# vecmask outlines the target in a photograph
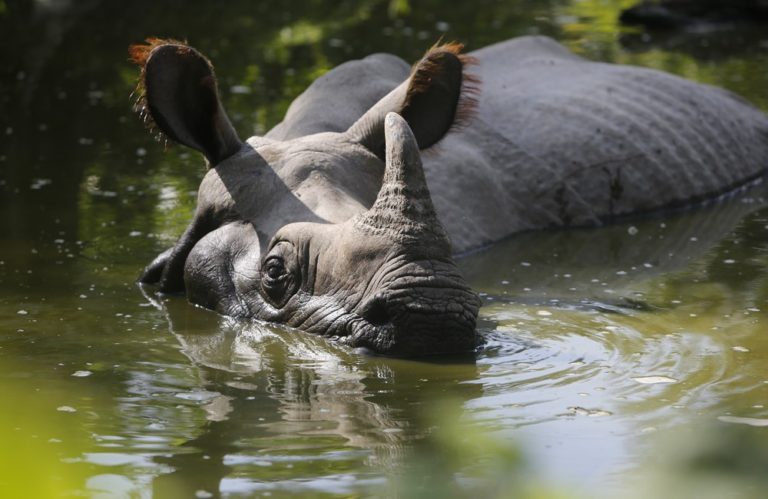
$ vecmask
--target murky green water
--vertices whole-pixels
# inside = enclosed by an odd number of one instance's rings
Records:
[[[422,2],[406,11],[407,2],[289,2],[281,7],[245,2],[0,1],[0,405],[0,497],[35,497],[59,495],[173,497],[391,494],[399,485],[437,497],[478,486],[478,479],[500,484],[494,492],[521,492],[528,481],[573,497],[635,492],[646,462],[664,454],[653,435],[682,435],[702,422],[714,424],[714,435],[741,426],[760,452],[768,446],[768,188],[761,185],[708,208],[596,229],[524,234],[460,262],[471,283],[485,297],[480,326],[489,343],[473,361],[418,362],[360,356],[315,337],[256,324],[234,322],[176,299],[159,300],[133,283],[143,265],[175,240],[188,221],[203,166],[197,156],[152,142],[130,111],[129,95],[136,73],[125,60],[127,45],[154,34],[186,38],[215,61],[226,103],[242,136],[265,131],[279,120],[290,101],[313,79],[338,63],[376,51],[391,51],[412,61],[440,36],[465,41],[471,49],[524,33],[548,33],[588,57],[652,66],[733,89],[768,110],[768,29],[751,29],[659,38],[618,32],[615,19],[622,0]],[[699,446],[697,432],[683,446]]]

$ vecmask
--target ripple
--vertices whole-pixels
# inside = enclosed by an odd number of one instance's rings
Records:
[[[664,376],[645,376],[641,377],[631,378],[641,384],[656,384],[677,383],[678,380]]]
[[[768,427],[768,419],[764,419],[747,417],[721,416],[717,419],[723,422],[737,424],[746,425],[756,427]]]
[[[724,388],[741,376],[735,370],[734,352],[730,339],[718,333],[685,330],[681,325],[681,317],[689,320],[685,311],[649,311],[624,310],[620,313],[604,313],[604,306],[595,308],[570,306],[550,307],[541,315],[542,305],[496,304],[484,309],[485,318],[496,323],[495,329],[487,334],[486,349],[478,362],[482,370],[483,396],[468,403],[481,419],[501,421],[508,427],[547,423],[567,415],[597,414],[621,423],[621,432],[632,433],[639,427],[654,426],[682,416],[679,413],[717,404]]]
[[[282,491],[292,493],[319,493],[343,495],[353,494],[356,492],[369,491],[374,488],[382,487],[387,483],[383,477],[348,474],[342,474],[334,475],[328,475],[292,480],[280,480],[265,482],[243,478],[226,478],[221,481],[220,492],[225,495],[231,494],[238,495],[248,495],[270,491]]]

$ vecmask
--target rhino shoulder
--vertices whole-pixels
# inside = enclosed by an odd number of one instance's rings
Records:
[[[347,129],[372,106],[409,76],[410,67],[403,59],[390,54],[376,53],[362,59],[345,62],[316,79],[307,89],[292,102],[283,121],[267,134],[268,139],[285,140],[321,132],[340,132]]]

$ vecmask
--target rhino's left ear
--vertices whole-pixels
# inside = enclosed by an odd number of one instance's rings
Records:
[[[452,127],[459,126],[471,116],[476,105],[475,96],[478,90],[478,80],[466,71],[466,67],[474,63],[474,58],[460,54],[463,45],[455,43],[432,47],[413,68],[410,77],[376,104],[348,129],[348,133],[352,138],[365,146],[383,159],[384,155],[384,124],[386,115],[391,112],[399,114],[406,120],[415,137],[420,148],[424,149],[438,142]]]
[[[239,151],[242,143],[223,109],[218,93],[216,80],[211,63],[201,53],[185,44],[174,40],[148,39],[146,45],[134,45],[129,48],[131,60],[141,66],[141,71],[136,108],[151,127],[155,127],[173,140],[202,152],[211,165],[215,165]]]

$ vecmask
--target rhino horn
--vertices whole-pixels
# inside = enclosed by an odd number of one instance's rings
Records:
[[[382,186],[372,207],[356,219],[356,225],[365,231],[379,234],[401,243],[416,242],[438,249],[450,249],[447,236],[437,216],[428,188],[421,160],[418,143],[406,120],[392,111],[386,117],[385,122],[386,160]]]

